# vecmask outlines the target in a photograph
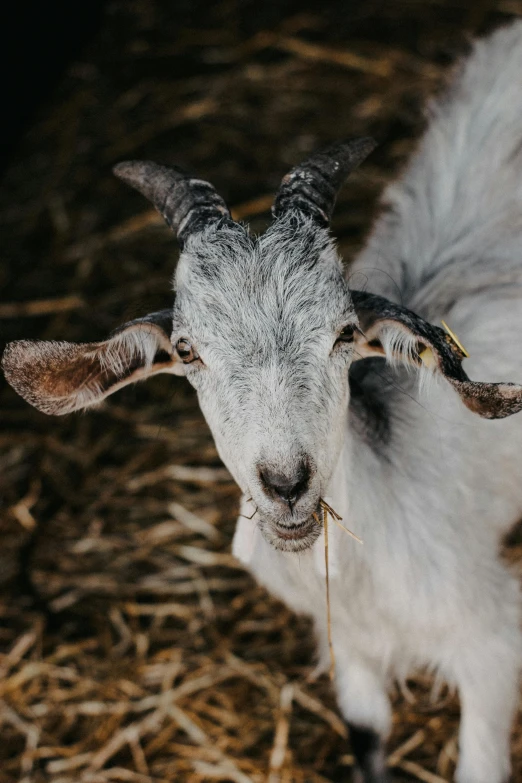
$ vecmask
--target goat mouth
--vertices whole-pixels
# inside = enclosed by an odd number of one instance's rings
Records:
[[[298,524],[287,526],[280,523],[264,524],[260,526],[261,531],[266,541],[277,550],[289,552],[299,552],[309,548],[313,545],[319,536],[321,531],[320,525],[316,523],[313,518],[309,518]]]
[[[274,524],[274,530],[281,539],[290,541],[303,539],[308,535],[312,521],[311,520],[307,520],[297,525],[288,526],[279,524]]]

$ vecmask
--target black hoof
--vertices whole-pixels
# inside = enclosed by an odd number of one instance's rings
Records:
[[[352,778],[353,783],[392,783],[392,779],[386,767],[383,743],[377,733],[370,729],[362,728],[358,726],[350,725],[351,744],[356,761],[356,765]]]
[[[357,767],[354,771],[352,779],[352,783],[392,783],[392,779],[387,769],[380,772],[368,771],[364,771]]]

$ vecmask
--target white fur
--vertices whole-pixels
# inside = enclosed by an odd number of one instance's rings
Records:
[[[152,366],[156,353],[162,346],[157,329],[153,327],[142,326],[138,328],[129,328],[117,334],[106,343],[103,350],[95,349],[102,370],[109,370],[119,376],[123,377],[134,360],[139,359],[142,367],[148,370]]]

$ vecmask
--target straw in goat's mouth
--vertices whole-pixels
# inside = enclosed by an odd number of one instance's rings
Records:
[[[326,579],[327,628],[328,642],[330,658],[329,676],[331,681],[334,681],[335,671],[335,656],[333,647],[331,621],[330,590],[328,547],[328,516],[330,515],[337,525],[347,533],[359,543],[364,543],[361,539],[341,523],[342,519],[322,497],[319,503],[322,510],[322,523],[317,513],[313,513],[313,517],[318,524],[322,524],[324,528],[324,543]]]

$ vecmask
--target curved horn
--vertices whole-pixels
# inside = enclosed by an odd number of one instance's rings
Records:
[[[149,161],[128,161],[117,164],[113,169],[114,174],[148,198],[164,218],[167,224],[177,235],[179,241],[182,246],[189,235],[200,231],[207,225],[225,218],[231,220],[229,209],[210,183],[202,180],[192,178],[182,169],[160,165]]]
[[[376,142],[371,137],[366,137],[332,145],[314,154],[303,163],[292,169],[283,179],[272,209],[273,217],[278,218],[290,210],[297,210],[316,219],[324,226],[328,225],[339,189],[348,175],[369,155],[376,146]]]

